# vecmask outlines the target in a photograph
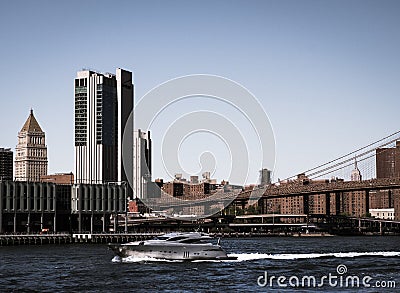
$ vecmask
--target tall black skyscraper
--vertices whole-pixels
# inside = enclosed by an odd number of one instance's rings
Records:
[[[90,184],[127,181],[128,178],[132,178],[133,143],[133,92],[132,73],[128,71],[118,68],[115,74],[103,74],[88,70],[79,71],[75,80],[75,183]]]
[[[10,149],[0,148],[0,181],[3,180],[13,180],[13,153]]]

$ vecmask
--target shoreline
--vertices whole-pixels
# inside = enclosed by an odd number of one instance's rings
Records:
[[[119,243],[124,243],[132,241],[137,241],[151,239],[164,233],[100,233],[98,234],[81,233],[77,234],[7,234],[0,235],[0,246],[15,246],[38,245],[53,245],[76,244],[96,244]],[[274,238],[278,237],[287,238],[314,238],[337,237],[349,237],[353,236],[364,237],[400,236],[400,234],[390,233],[382,235],[375,233],[366,233],[362,234],[358,233],[342,234],[333,234],[321,232],[316,233],[209,233],[209,235],[215,238],[236,238],[240,239],[253,238]]]

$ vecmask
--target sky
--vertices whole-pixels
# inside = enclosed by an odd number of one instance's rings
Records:
[[[73,171],[74,135],[74,80],[76,72],[84,68],[90,68],[103,72],[113,72],[119,67],[134,71],[135,103],[149,90],[170,79],[192,74],[208,74],[225,77],[242,85],[255,96],[268,116],[275,135],[275,164],[272,179],[286,178],[343,155],[399,130],[400,86],[400,1],[132,1],[17,1],[0,2],[0,86],[0,120],[1,126],[0,147],[15,148],[18,134],[29,114],[31,107],[46,135],[50,173]],[[166,177],[158,158],[153,164],[153,178]],[[198,162],[198,156],[192,160],[185,152],[181,155],[191,171]],[[196,141],[185,140],[182,145],[190,150],[196,146]],[[217,167],[223,169],[226,158],[222,156]],[[173,120],[174,111],[170,111],[169,118]],[[161,140],[153,136],[155,145]],[[220,181],[223,175],[215,173]],[[251,174],[256,175],[257,170],[251,170]],[[209,141],[214,145],[215,136]],[[199,141],[206,141],[199,135]]]

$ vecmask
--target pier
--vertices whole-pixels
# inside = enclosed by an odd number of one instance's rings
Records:
[[[137,241],[151,239],[164,233],[97,233],[99,234],[82,233],[72,234],[67,233],[63,234],[12,234],[0,235],[0,246],[36,245],[55,244],[61,245],[62,244],[87,243],[101,244],[112,243],[121,243],[133,241]]]
[[[152,239],[157,236],[164,234],[162,233],[100,233],[96,234],[84,233],[79,233],[77,234],[72,234],[73,243],[124,243],[134,241],[138,241]]]
[[[11,234],[7,235],[0,235],[0,246],[28,245],[33,245],[54,244],[68,244],[72,243],[72,239],[70,234]]]

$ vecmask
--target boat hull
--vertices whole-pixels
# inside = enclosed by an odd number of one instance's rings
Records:
[[[128,244],[109,244],[108,247],[117,255],[123,258],[127,257],[142,258],[150,258],[168,260],[180,260],[184,261],[186,260],[190,261],[195,260],[229,260],[236,259],[236,257],[229,257],[223,249],[219,245],[207,244],[194,244],[186,245],[164,244],[160,245],[154,244],[144,244],[142,241],[142,244],[138,243]]]

